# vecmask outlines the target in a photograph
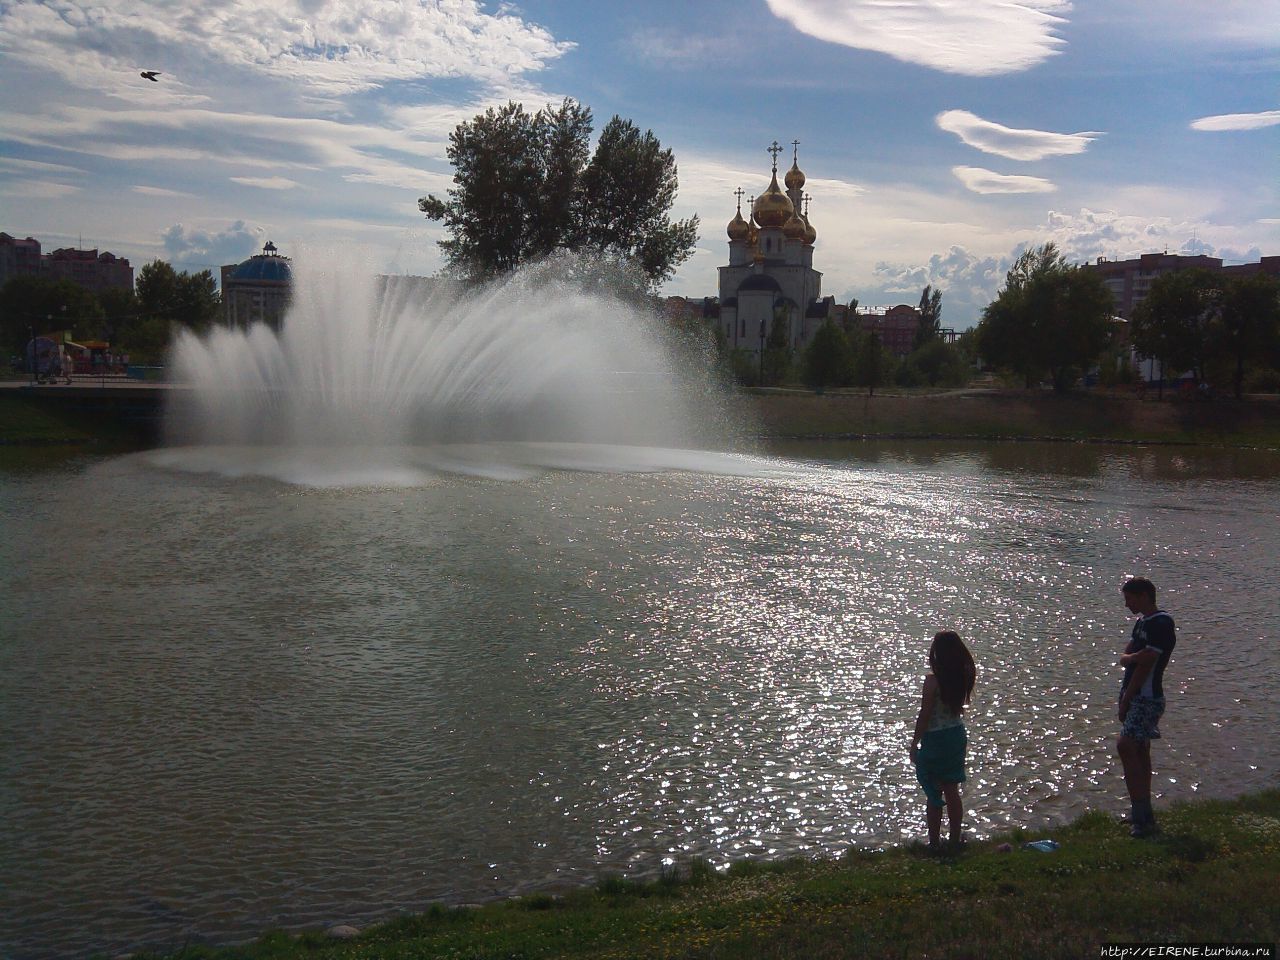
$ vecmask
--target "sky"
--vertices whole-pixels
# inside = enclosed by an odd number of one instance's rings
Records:
[[[672,215],[702,219],[698,249],[661,292],[696,297],[715,295],[738,187],[753,196],[769,185],[771,142],[785,145],[784,169],[798,140],[824,294],[871,304],[916,303],[926,283],[943,291],[943,326],[970,327],[997,292],[1014,256],[1051,240],[1075,263],[1159,251],[1208,254],[1238,263],[1280,252],[1280,0],[647,0],[535,0],[501,4],[456,0],[0,0],[0,230],[44,244],[108,250],[140,266],[159,258],[192,272],[241,261],[272,240],[284,255],[329,250],[385,273],[430,274],[440,268],[441,227],[422,219],[416,199],[449,190],[448,136],[459,122],[514,98],[532,109],[570,96],[593,109],[597,132],[615,113],[654,133],[676,156],[681,187]]]

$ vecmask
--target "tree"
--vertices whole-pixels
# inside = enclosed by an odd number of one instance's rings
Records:
[[[1135,348],[1143,355],[1158,358],[1163,366],[1178,370],[1192,369],[1197,379],[1201,379],[1210,350],[1209,333],[1210,320],[1219,312],[1224,288],[1221,276],[1203,269],[1192,269],[1160,275],[1152,284],[1148,294],[1136,307],[1132,319],[1131,339]]]
[[[944,341],[939,337],[927,342],[912,352],[908,360],[920,373],[925,382],[932,387],[944,383],[950,386],[961,386],[968,382],[969,376],[967,363],[957,347]]]
[[[850,373],[851,359],[849,342],[842,330],[832,320],[827,320],[815,333],[802,358],[804,381],[819,394],[823,393],[826,387],[842,385],[847,381]]]
[[[179,273],[167,262],[155,260],[140,269],[136,284],[136,292],[140,312],[143,316],[168,320],[199,333],[207,331],[219,314],[221,303],[212,274],[208,269],[195,274]]]
[[[762,363],[763,373],[761,386],[778,385],[786,379],[791,370],[793,355],[790,345],[791,318],[788,310],[784,304],[776,304],[773,311],[773,321],[768,331]]]
[[[1246,364],[1262,361],[1275,354],[1280,343],[1280,285],[1275,278],[1264,274],[1254,274],[1231,279],[1226,285],[1220,308],[1209,324],[1209,340],[1215,355],[1231,362],[1234,394],[1237,400],[1242,397]]]
[[[892,359],[885,350],[878,334],[873,331],[865,331],[858,339],[854,363],[854,384],[868,387],[868,396],[873,396],[875,388],[888,380]]]
[[[984,310],[977,334],[980,353],[988,363],[1020,373],[1029,388],[1045,370],[1050,374],[1055,391],[1064,391],[1072,384],[1079,369],[1090,365],[1105,348],[1111,337],[1110,313],[1114,301],[1099,274],[1069,265],[1051,242],[1024,252],[1009,270],[1005,284],[995,300]]]
[[[456,172],[446,200],[430,195],[419,199],[419,208],[429,219],[442,222],[450,236],[439,243],[451,270],[470,282],[483,282],[561,248],[590,251],[608,258],[638,263],[646,285],[655,290],[692,254],[697,239],[698,217],[675,222],[668,218],[679,185],[674,157],[649,130],[643,133],[630,121],[614,116],[604,128],[593,155],[587,150],[593,126],[591,110],[567,97],[558,108],[546,107],[532,115],[514,101],[460,124],[451,135],[447,155]]]
[[[922,293],[919,305],[920,319],[913,342],[913,350],[917,350],[926,344],[939,338],[941,334],[941,302],[942,294],[940,290],[935,290],[927,284]]]
[[[10,278],[0,290],[0,341],[6,354],[21,354],[31,336],[63,330],[86,333],[100,325],[102,311],[96,297],[90,290],[68,279],[55,280],[28,275],[17,275]]]

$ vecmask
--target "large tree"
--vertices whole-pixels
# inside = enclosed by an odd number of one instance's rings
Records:
[[[926,285],[922,292],[919,304],[920,319],[913,342],[913,350],[918,350],[926,344],[939,338],[941,334],[941,307],[942,291],[933,289],[931,285]]]
[[[803,353],[802,362],[805,382],[818,394],[822,394],[827,386],[842,386],[850,379],[852,363],[851,349],[847,338],[839,326],[828,319],[816,331],[812,340]]]
[[[1209,325],[1209,339],[1215,354],[1229,363],[1234,393],[1238,400],[1242,395],[1246,365],[1265,362],[1275,357],[1280,343],[1280,285],[1274,277],[1259,273],[1230,279],[1226,285],[1220,309]]]
[[[1008,272],[1005,284],[995,300],[984,311],[978,327],[979,352],[988,363],[1020,373],[1029,387],[1042,373],[1049,372],[1055,391],[1067,390],[1079,370],[1092,364],[1105,348],[1112,335],[1110,316],[1114,300],[1098,274],[1070,265],[1051,242],[1024,252]]]
[[[447,155],[454,168],[454,185],[444,199],[431,195],[419,199],[419,208],[429,219],[442,222],[450,236],[439,243],[451,270],[468,281],[485,281],[559,249],[582,250],[637,264],[647,286],[654,290],[692,254],[697,239],[698,217],[673,222],[668,216],[678,188],[677,169],[671,149],[664,149],[652,132],[642,132],[630,121],[614,116],[601,132],[594,154],[588,149],[593,126],[590,109],[570,99],[531,114],[514,101],[460,124],[451,135]]]
[[[873,396],[875,388],[888,381],[892,372],[893,358],[884,347],[880,337],[876,332],[868,330],[861,333],[857,339],[853,367],[853,381],[855,385],[868,387],[868,396]]]
[[[136,284],[136,295],[142,317],[170,321],[199,333],[207,331],[217,318],[222,303],[212,274],[208,269],[194,274],[177,272],[166,261],[156,260],[141,267]]]
[[[1152,282],[1148,295],[1136,306],[1132,319],[1131,341],[1138,352],[1146,356],[1158,358],[1163,366],[1175,372],[1191,369],[1198,379],[1202,377],[1210,349],[1209,331],[1210,321],[1220,310],[1223,292],[1222,276],[1203,269],[1191,269],[1164,274]]]
[[[92,291],[68,279],[55,279],[24,275],[17,275],[10,278],[0,292],[0,348],[8,354],[20,354],[30,336],[67,330],[77,336],[88,337],[96,333],[101,321],[102,309]]]

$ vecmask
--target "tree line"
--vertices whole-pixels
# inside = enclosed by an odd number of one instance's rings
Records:
[[[140,268],[134,289],[112,288],[95,292],[67,279],[53,279],[27,275],[12,276],[0,290],[0,344],[6,356],[23,355],[30,336],[70,329],[75,339],[108,341],[115,352],[128,353],[133,361],[146,364],[161,363],[172,338],[180,328],[203,334],[215,323],[221,312],[221,299],[211,270],[196,273],[178,272],[167,262],[156,260]]]
[[[1161,361],[1163,379],[1190,372],[1195,380],[1230,384],[1235,397],[1241,397],[1252,373],[1260,386],[1280,387],[1280,280],[1261,273],[1236,277],[1199,269],[1162,274],[1153,281],[1149,293],[1135,309],[1126,342],[1115,316],[1114,299],[1098,272],[1068,263],[1052,242],[1024,252],[1013,264],[997,297],[986,307],[975,331],[977,353],[987,365],[1017,375],[1029,387],[1047,377],[1056,391],[1068,389],[1083,373],[1096,366],[1102,378],[1132,376],[1129,344],[1141,355]]]

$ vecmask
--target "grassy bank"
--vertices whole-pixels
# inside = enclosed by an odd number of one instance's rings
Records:
[[[1093,391],[1056,395],[1051,392],[1012,390],[976,390],[909,394],[887,392],[867,398],[865,391],[828,393],[821,396],[800,392],[763,392],[750,395],[762,435],[768,438],[839,437],[1109,440],[1127,442],[1202,443],[1280,448],[1280,402],[1275,398],[1197,400],[1148,397],[1139,399],[1131,390],[1122,392]]]
[[[364,930],[352,940],[338,942],[322,934],[268,934],[254,944],[220,950],[192,947],[170,957],[272,960],[299,958],[651,958],[817,958],[874,957],[1094,958],[1106,942],[1277,941],[1280,930],[1280,790],[1227,801],[1204,801],[1174,807],[1162,814],[1163,834],[1151,840],[1133,841],[1109,816],[1093,813],[1048,834],[1061,843],[1058,851],[1043,853],[1021,847],[1031,835],[1011,834],[1012,852],[1001,852],[998,840],[972,844],[964,852],[935,859],[916,849],[853,853],[839,861],[789,861],[770,865],[742,863],[723,876],[695,866],[646,885],[615,879],[559,897],[540,895],[478,907],[441,907]]]
[[[48,405],[31,400],[14,391],[4,391],[0,396],[0,444],[86,443],[110,429],[110,425],[98,421],[70,420]]]

